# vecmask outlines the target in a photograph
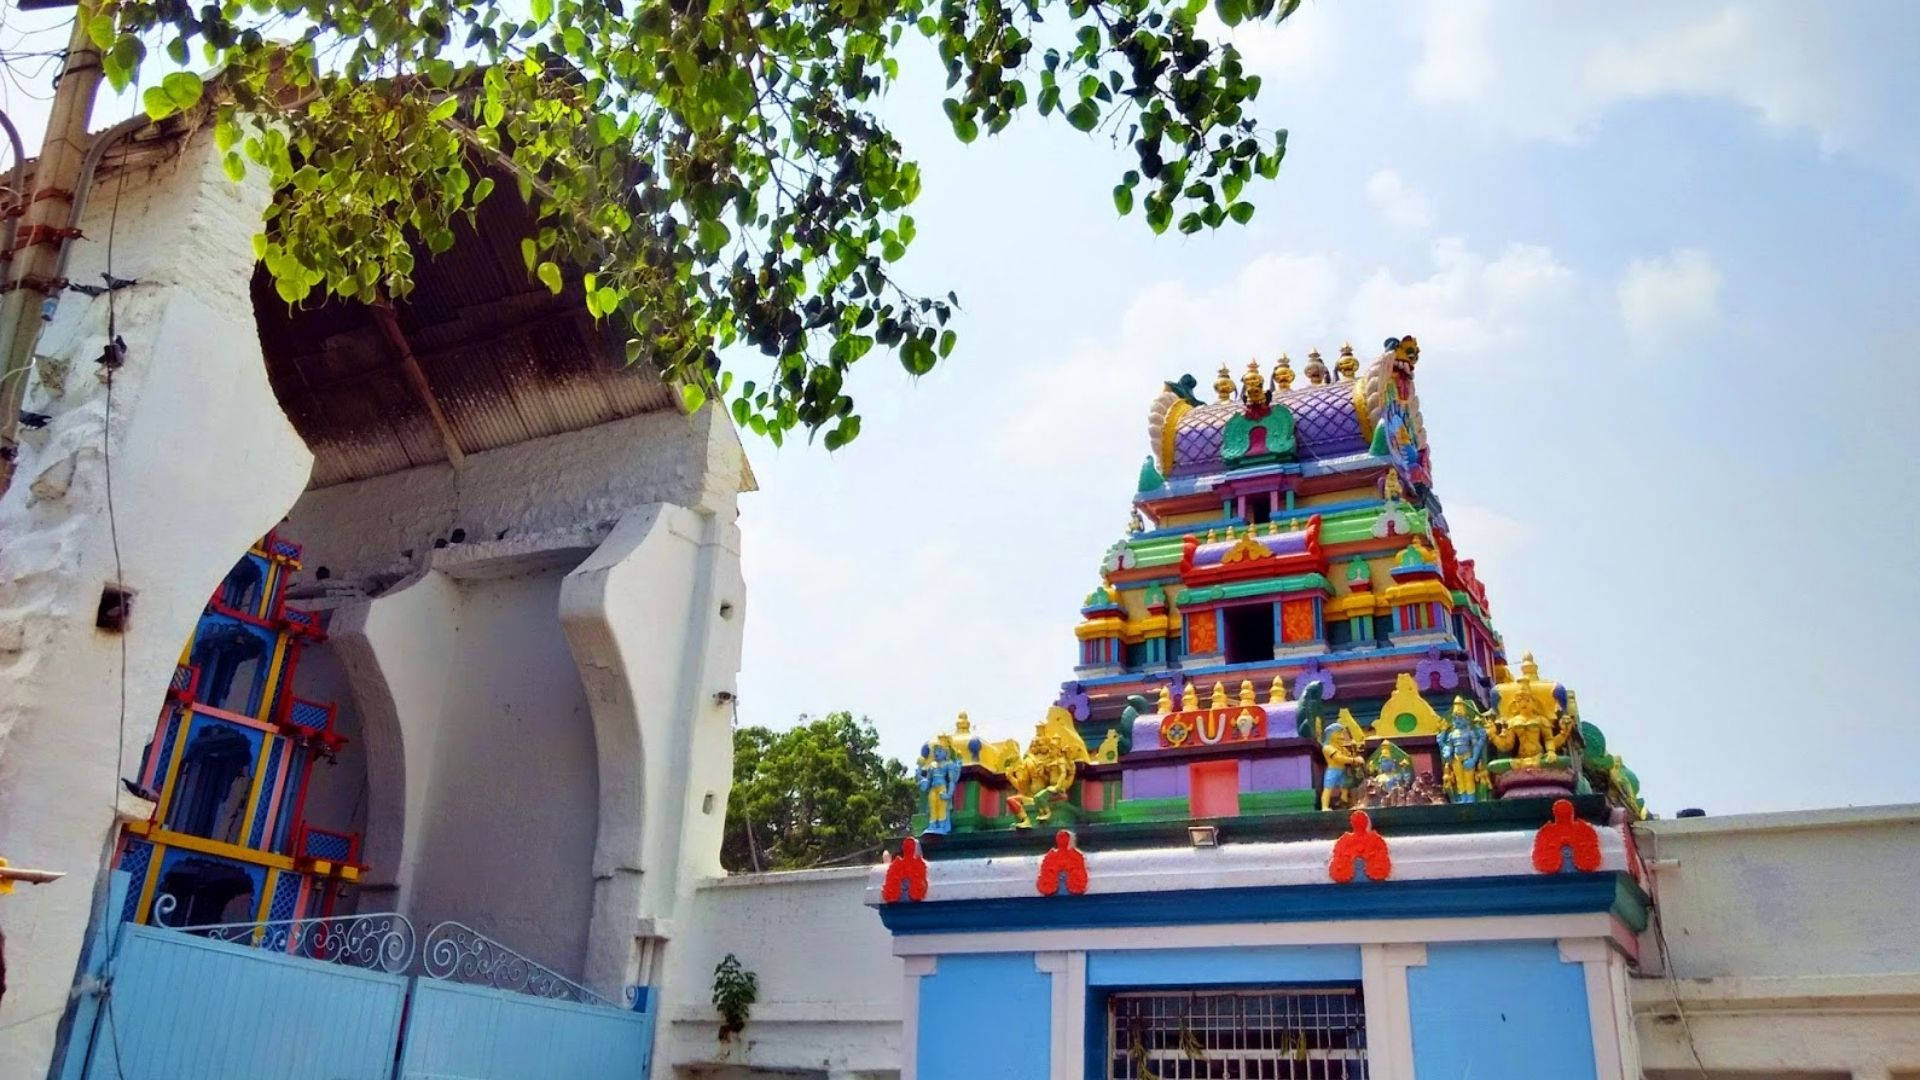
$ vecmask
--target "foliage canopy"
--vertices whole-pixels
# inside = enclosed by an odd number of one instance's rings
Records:
[[[878,846],[905,834],[918,790],[901,761],[881,757],[873,724],[841,711],[813,721],[803,716],[795,727],[781,733],[755,725],[734,730],[734,773],[722,850],[722,864],[734,871],[798,869],[869,852],[876,860]]]
[[[279,191],[257,246],[281,296],[294,303],[318,293],[378,303],[407,295],[413,279],[412,237],[436,253],[453,244],[452,223],[494,189],[479,166],[514,176],[538,223],[522,245],[528,272],[557,293],[576,275],[590,311],[630,328],[626,353],[678,382],[690,408],[718,397],[740,423],[773,439],[802,428],[834,448],[857,436],[860,420],[844,384],[849,367],[877,348],[920,375],[953,350],[955,296],[911,293],[889,270],[913,243],[920,174],[873,108],[899,76],[903,39],[931,41],[947,74],[946,119],[962,142],[1001,130],[1026,107],[1129,145],[1137,160],[1111,192],[1121,215],[1139,208],[1152,230],[1190,233],[1252,218],[1249,181],[1278,174],[1286,132],[1262,133],[1245,111],[1260,89],[1231,45],[1209,41],[1198,25],[1207,0],[531,0],[524,19],[504,0],[98,0],[82,13],[116,88],[134,81],[151,44],[185,67],[196,53],[222,70],[216,132],[230,174],[264,167]],[[200,104],[200,77],[176,70],[143,91],[155,118]],[[1286,18],[1300,0],[1214,0],[1221,22]]]

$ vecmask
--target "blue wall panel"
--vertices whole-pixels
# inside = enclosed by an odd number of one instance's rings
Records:
[[[919,1080],[1045,1080],[1049,1075],[1051,975],[1037,971],[1032,952],[976,955],[942,955],[933,974],[919,979],[918,1036],[916,1050]]]
[[[627,1010],[543,999],[487,988],[417,978],[414,985],[399,1073],[401,1080],[458,1077],[468,1080],[508,1080],[525,1077],[577,1080],[645,1077],[652,1036],[652,1016]]]
[[[1410,1017],[1416,1073],[1420,1080],[1593,1080],[1596,1073],[1584,976],[1581,964],[1561,962],[1556,942],[1522,942],[1429,944],[1426,965],[1407,969]]]
[[[94,1035],[88,1080],[221,1080],[238,1077],[272,1077],[281,1080],[389,1080],[406,991],[405,978],[292,958],[163,929],[126,925],[112,967],[112,991]]]
[[[1350,946],[1267,947],[1124,950],[1088,953],[1088,985],[1093,986],[1135,987],[1225,985],[1268,985],[1280,983],[1355,982],[1361,979],[1360,949]]]

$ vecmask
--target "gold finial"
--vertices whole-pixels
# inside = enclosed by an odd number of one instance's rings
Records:
[[[1244,402],[1251,407],[1264,407],[1268,399],[1265,381],[1260,372],[1257,360],[1250,360],[1241,381]]]
[[[1213,543],[1217,541],[1217,528],[1210,527],[1207,532],[1206,537],[1206,543]]]
[[[1329,382],[1328,370],[1321,357],[1320,353],[1316,349],[1309,352],[1305,373],[1311,385],[1321,385]]]
[[[1286,687],[1283,677],[1276,675],[1271,682],[1268,692],[1267,704],[1281,704],[1288,700]]]
[[[1229,704],[1228,698],[1223,683],[1216,681],[1211,692],[1209,704],[1209,708],[1222,709],[1227,708]]]
[[[967,712],[963,711],[958,714],[955,726],[955,733],[965,735],[970,733],[970,720]]]
[[[1276,363],[1272,373],[1272,383],[1276,393],[1284,393],[1290,390],[1295,378],[1288,355],[1282,353]]]
[[[1254,688],[1251,680],[1243,680],[1240,686],[1238,702],[1239,706],[1251,706],[1255,704]]]
[[[1159,688],[1156,706],[1157,714],[1163,715],[1174,712],[1169,686],[1163,683]]]
[[[1342,345],[1339,357],[1336,363],[1336,369],[1341,379],[1350,380],[1356,377],[1359,364],[1353,353],[1352,347],[1350,343]]]
[[[1137,534],[1144,531],[1144,520],[1137,506],[1130,511],[1128,530],[1129,534]]]
[[[1194,682],[1187,682],[1183,688],[1181,696],[1181,711],[1194,711],[1199,708],[1198,693]]]
[[[1539,675],[1539,669],[1531,652],[1526,652],[1523,656],[1521,664],[1522,678],[1528,680],[1537,679]]]
[[[1233,397],[1235,386],[1227,365],[1221,364],[1214,387],[1220,403],[1230,401]]]

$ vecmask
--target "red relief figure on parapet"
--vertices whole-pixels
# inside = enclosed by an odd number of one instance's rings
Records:
[[[929,886],[926,859],[920,855],[918,842],[913,837],[903,838],[901,854],[888,862],[882,892],[884,900],[889,903],[899,902],[904,897],[912,901],[924,900]]]
[[[1369,814],[1355,810],[1350,817],[1351,831],[1344,833],[1335,842],[1329,866],[1329,876],[1337,883],[1346,884],[1354,880],[1357,861],[1364,861],[1366,877],[1374,881],[1386,880],[1392,870],[1387,841],[1372,829]]]
[[[1066,892],[1075,895],[1085,894],[1089,879],[1085,856],[1073,846],[1072,832],[1062,829],[1056,835],[1055,844],[1042,859],[1036,884],[1040,895],[1056,895],[1060,890],[1063,877]]]
[[[1602,861],[1597,831],[1590,823],[1576,819],[1571,801],[1559,798],[1552,805],[1553,820],[1542,826],[1536,834],[1532,850],[1532,861],[1536,870],[1543,874],[1558,873],[1563,867],[1563,851],[1571,850],[1574,869],[1583,872],[1593,872],[1601,869]]]

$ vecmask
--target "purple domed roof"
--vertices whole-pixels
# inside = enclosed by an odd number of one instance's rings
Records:
[[[1356,381],[1345,380],[1295,389],[1279,397],[1277,404],[1293,414],[1297,455],[1304,459],[1324,458],[1359,451],[1367,446],[1367,433],[1363,432],[1356,411]],[[1221,453],[1224,426],[1244,409],[1240,402],[1230,401],[1194,407],[1180,416],[1175,432],[1173,474],[1189,475],[1222,469]]]

